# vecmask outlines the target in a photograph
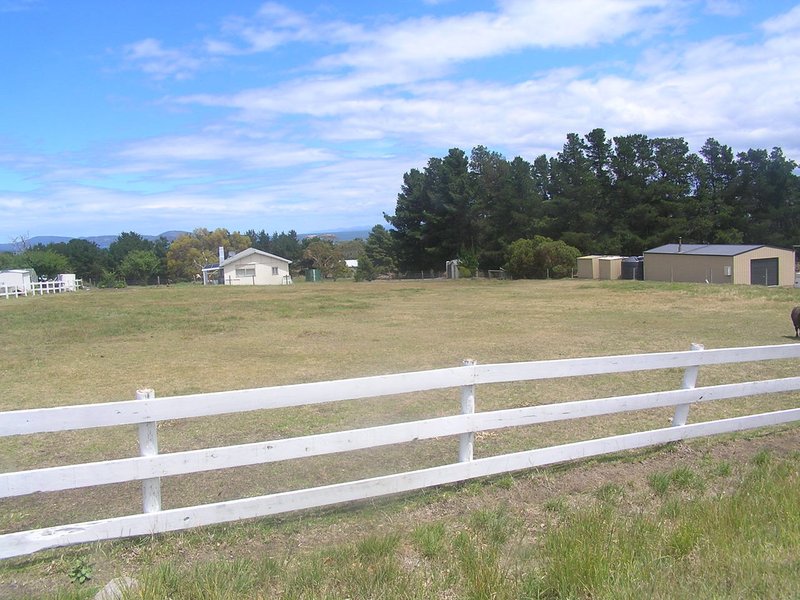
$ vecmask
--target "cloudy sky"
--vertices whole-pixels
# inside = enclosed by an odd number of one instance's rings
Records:
[[[169,230],[216,229],[314,232],[371,227],[394,209],[403,174],[456,146],[467,151],[479,144],[511,157],[555,156],[570,131],[583,135],[600,126],[611,136],[632,133],[686,138],[694,152],[711,136],[737,151],[780,146],[789,157],[800,162],[800,3],[780,0],[409,0],[399,2],[323,0],[268,2],[245,0],[0,0],[0,243],[43,234],[79,237],[134,231],[151,236]]]

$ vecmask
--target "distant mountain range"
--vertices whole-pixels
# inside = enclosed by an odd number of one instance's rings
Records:
[[[66,243],[75,238],[59,236],[36,236],[25,240],[29,246],[44,245],[62,243]],[[118,235],[107,235],[76,238],[95,243],[101,248],[108,248],[118,237]],[[155,236],[147,235],[142,235],[143,239],[154,241],[161,237],[164,237],[171,242],[178,237],[189,232],[179,231],[169,231]],[[12,252],[17,249],[15,244],[0,244],[0,252]]]
[[[338,241],[347,241],[359,238],[366,240],[370,233],[370,229],[359,229],[355,230],[334,230],[327,232],[321,232],[298,234],[299,239],[310,236],[332,236]],[[44,245],[60,243],[66,243],[75,238],[56,236],[35,236],[27,240],[28,246]],[[78,238],[97,244],[101,248],[107,248],[117,239],[118,235],[104,235]],[[191,232],[174,230],[165,232],[155,236],[147,235],[141,235],[145,239],[153,241],[163,237],[171,242],[180,236]],[[17,250],[16,244],[9,243],[0,245],[0,252],[13,252]]]

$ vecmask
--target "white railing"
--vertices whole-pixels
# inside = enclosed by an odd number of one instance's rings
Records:
[[[0,437],[132,424],[139,424],[140,456],[136,457],[0,474],[0,498],[131,481],[142,481],[144,513],[0,535],[0,559],[72,544],[163,532],[270,515],[391,494],[603,454],[681,440],[792,422],[800,419],[800,408],[687,424],[688,409],[694,403],[800,390],[800,377],[796,377],[694,387],[700,366],[782,359],[800,359],[800,344],[706,350],[694,344],[691,351],[482,365],[466,360],[462,366],[429,371],[155,399],[153,390],[139,390],[136,400],[88,405],[0,412]],[[455,435],[460,436],[459,461],[447,465],[324,486],[161,511],[161,477],[301,458]],[[158,421],[300,406],[409,393],[459,387],[462,414],[403,423],[223,447],[158,454],[157,426]],[[684,369],[680,389],[475,413],[476,386],[495,383],[539,380],[673,368]],[[661,407],[676,407],[670,427],[577,442],[474,460],[475,432]]]
[[[12,296],[16,298],[20,296],[27,296],[27,289],[19,287],[15,285],[8,285],[0,282],[0,296],[4,296],[6,299]]]
[[[19,286],[0,283],[0,297],[10,298],[11,297],[28,296],[29,291],[33,296],[40,295],[51,294],[75,291],[82,288],[82,279],[62,280],[57,279],[39,282],[33,282],[26,285]]]
[[[82,287],[82,280],[79,279],[65,281],[61,280],[51,280],[31,283],[31,289],[34,296],[38,294],[41,295],[55,293],[61,293],[70,291],[74,291]]]

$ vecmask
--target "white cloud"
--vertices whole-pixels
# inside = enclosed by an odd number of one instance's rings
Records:
[[[139,68],[144,72],[158,79],[173,77],[180,79],[189,77],[203,65],[203,61],[193,56],[189,52],[163,48],[161,41],[149,38],[125,46],[123,50],[125,60],[130,64]]]
[[[380,84],[395,84],[441,76],[459,63],[533,49],[571,48],[593,46],[634,35],[639,36],[650,34],[673,23],[675,18],[674,4],[663,0],[611,0],[600,2],[589,0],[564,0],[557,2],[546,0],[516,0],[502,3],[499,12],[479,12],[444,18],[423,17],[385,25],[368,33],[342,53],[327,56],[318,63],[321,68],[348,68],[367,73]]]
[[[734,17],[739,15],[743,12],[744,8],[741,0],[706,0],[706,6],[705,11],[707,14],[726,17]]]
[[[800,28],[800,4],[786,13],[767,20],[762,26],[764,31],[768,34],[780,34],[797,33]]]
[[[269,143],[255,143],[242,139],[213,134],[199,135],[169,136],[147,139],[132,144],[120,151],[118,157],[124,161],[129,160],[146,164],[152,170],[171,170],[177,164],[201,161],[213,161],[218,162],[231,161],[243,167],[261,169],[295,167],[306,164],[332,160],[334,156],[331,152],[318,148]]]
[[[403,173],[454,146],[468,150],[478,144],[532,161],[540,153],[556,154],[569,131],[583,134],[600,126],[610,135],[641,133],[685,138],[696,151],[709,136],[738,150],[782,146],[788,157],[800,158],[800,124],[797,119],[800,84],[800,6],[733,36],[693,41],[670,34],[642,42],[669,25],[682,24],[688,10],[733,14],[737,3],[713,1],[704,4],[653,0],[566,1],[506,0],[487,10],[454,17],[399,19],[374,26],[327,20],[270,3],[249,18],[228,19],[220,30],[187,49],[175,49],[152,38],[125,47],[129,62],[163,81],[194,75],[212,59],[253,64],[282,44],[298,44],[295,74],[273,85],[216,92],[197,77],[190,82],[194,93],[168,97],[161,106],[177,105],[188,115],[198,106],[222,109],[202,112],[201,125],[127,142],[68,156],[0,156],[0,163],[21,174],[34,175],[42,190],[36,198],[12,194],[0,195],[0,222],[21,211],[19,203],[42,215],[52,201],[64,221],[89,223],[96,211],[98,226],[118,223],[126,230],[155,222],[168,219],[174,228],[212,227],[302,229],[380,223],[382,211],[392,211]],[[507,57],[524,67],[511,77],[469,67],[483,59],[501,64]],[[597,55],[587,62],[587,48]]]

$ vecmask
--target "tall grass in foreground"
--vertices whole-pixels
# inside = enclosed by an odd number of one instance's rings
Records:
[[[627,488],[600,486],[587,506],[563,509],[541,534],[540,524],[528,522],[508,503],[491,509],[476,510],[461,520],[422,523],[401,534],[397,532],[373,533],[351,543],[278,560],[268,557],[190,565],[174,560],[146,569],[140,576],[141,587],[125,598],[174,600],[256,598],[314,599],[333,598],[428,598],[501,599],[615,598],[794,598],[800,589],[800,457],[797,453],[787,459],[775,459],[763,451],[736,475],[718,470],[701,474],[685,468],[668,473],[664,480],[651,477],[647,501],[626,502]],[[700,477],[725,478],[724,492],[711,492],[696,483]],[[55,598],[91,597],[63,593]]]

